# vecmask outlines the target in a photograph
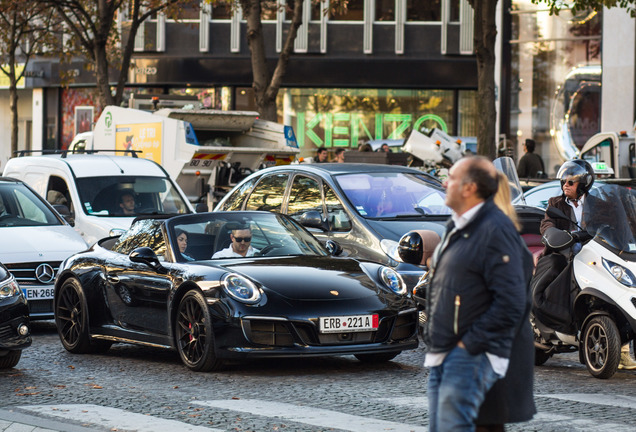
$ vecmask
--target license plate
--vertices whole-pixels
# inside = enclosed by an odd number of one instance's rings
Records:
[[[22,288],[23,293],[27,300],[40,300],[53,299],[54,295],[54,287],[30,287],[26,288]]]
[[[378,314],[374,314],[370,315],[345,316],[325,317],[320,317],[320,333],[343,333],[369,331],[377,331],[379,324],[379,318]]]

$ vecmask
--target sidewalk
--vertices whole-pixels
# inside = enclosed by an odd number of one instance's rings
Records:
[[[94,432],[97,430],[102,430],[106,431],[108,429],[96,428],[89,428],[70,423],[66,423],[58,420],[35,416],[24,413],[18,410],[12,410],[0,409],[0,432]]]

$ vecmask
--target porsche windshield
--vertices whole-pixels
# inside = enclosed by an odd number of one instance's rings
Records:
[[[168,221],[167,230],[171,239],[170,243],[175,257],[180,261],[249,257],[254,256],[326,256],[327,252],[318,241],[291,218],[275,213],[245,212],[217,212],[198,214],[173,218]]]
[[[139,176],[116,176],[112,177],[90,177],[77,179],[78,190],[84,212],[88,215],[108,217],[132,217],[145,214],[183,214],[189,212],[187,205],[168,178]]]
[[[590,233],[599,237],[601,241],[618,250],[636,254],[636,190],[624,186],[604,184],[597,188],[592,190],[584,202],[582,226]]]
[[[450,215],[451,211],[445,204],[445,190],[440,186],[436,186],[423,175],[390,172],[386,173],[361,173],[340,175],[335,177],[342,190],[361,216],[374,218],[379,217],[386,218],[402,216],[435,215]]]

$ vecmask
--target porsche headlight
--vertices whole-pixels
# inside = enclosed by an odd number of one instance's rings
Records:
[[[21,292],[18,284],[12,275],[10,278],[4,281],[0,282],[0,298],[7,298],[21,294]]]
[[[221,281],[226,292],[233,298],[241,302],[251,304],[259,302],[261,298],[260,290],[248,279],[240,275],[233,273],[231,273],[224,276]]]
[[[380,278],[386,287],[390,289],[393,292],[399,295],[404,295],[407,291],[406,286],[401,277],[395,270],[389,267],[383,267],[379,270]]]
[[[603,258],[602,261],[603,265],[614,278],[620,283],[629,287],[636,288],[636,278],[632,272],[628,269],[618,264]]]

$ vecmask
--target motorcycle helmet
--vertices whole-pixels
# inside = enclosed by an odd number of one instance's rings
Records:
[[[561,187],[569,180],[578,181],[577,192],[577,196],[579,197],[589,192],[594,182],[594,172],[592,167],[586,160],[576,159],[565,162],[560,168],[556,176],[560,181]]]

